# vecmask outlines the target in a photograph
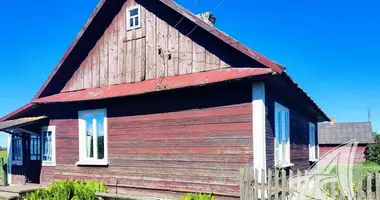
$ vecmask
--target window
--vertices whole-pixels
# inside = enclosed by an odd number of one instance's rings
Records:
[[[309,160],[312,161],[316,161],[318,157],[318,151],[316,143],[316,128],[315,124],[311,123],[309,123]]]
[[[100,110],[96,110],[84,111],[79,112],[79,147],[80,159],[78,165],[108,165],[107,154],[107,123],[106,112],[105,108]]]
[[[56,162],[56,153],[55,134],[55,126],[46,126],[48,127],[43,127],[41,131],[42,149],[42,153],[41,158],[43,167],[44,166],[55,166]]]
[[[41,155],[40,136],[38,135],[31,135],[30,138],[30,160],[41,160]]]
[[[293,165],[290,162],[290,130],[289,123],[290,119],[289,118],[289,109],[276,102],[275,103],[275,156],[276,164],[281,167],[288,167]]]
[[[23,150],[22,139],[21,137],[16,135],[12,135],[12,164],[15,165],[22,165],[23,163]]]
[[[141,27],[141,20],[140,15],[141,17],[140,10],[140,6],[132,6],[134,7],[127,8],[127,17],[126,21],[127,25],[127,30],[129,30]]]

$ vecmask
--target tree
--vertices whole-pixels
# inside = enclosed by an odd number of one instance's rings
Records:
[[[368,147],[367,148],[365,152],[365,157],[366,161],[373,162],[380,164],[380,135],[375,132],[373,133],[374,139],[374,143],[372,144]]]

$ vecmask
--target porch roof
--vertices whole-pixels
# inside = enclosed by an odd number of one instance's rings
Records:
[[[38,116],[36,117],[32,117],[22,118],[0,122],[0,131],[5,131],[5,130],[13,128],[17,128],[21,126],[27,125],[46,118],[46,116]]]

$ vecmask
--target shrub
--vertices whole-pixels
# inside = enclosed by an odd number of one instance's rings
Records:
[[[204,193],[190,194],[190,193],[185,196],[180,197],[180,200],[215,200],[215,197],[211,194],[202,194]]]
[[[365,156],[366,162],[373,162],[377,164],[380,164],[380,135],[376,133],[373,134],[374,138],[374,143],[372,144],[368,147],[367,148],[365,152]]]
[[[38,190],[34,192],[27,194],[25,197],[26,200],[97,200],[95,193],[98,192],[106,192],[107,190],[103,182],[91,181],[69,180],[65,180],[63,181],[57,181],[53,183],[50,187]]]

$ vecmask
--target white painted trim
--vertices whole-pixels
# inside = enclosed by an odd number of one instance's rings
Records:
[[[141,9],[140,5],[136,5],[134,6],[133,6],[126,8],[126,29],[127,31],[135,29],[140,28],[142,23],[141,13]],[[134,9],[138,8],[136,9],[138,9],[138,16],[137,14],[138,21],[138,25],[136,26],[130,26],[130,11]]]
[[[318,160],[317,157],[318,157],[317,154],[318,149],[317,145],[316,136],[316,125],[313,123],[309,122],[309,161],[314,161]]]
[[[285,134],[288,133],[288,137],[286,142],[285,144],[280,142],[279,140],[279,144],[277,147],[276,137],[275,140],[275,146],[274,150],[275,160],[275,164],[281,167],[287,167],[295,165],[291,163],[290,148],[290,134],[291,136],[290,129],[290,110],[286,107],[282,105],[279,103],[275,102],[274,116],[275,124],[275,137],[278,130],[277,129],[278,122],[276,120],[276,113],[279,111],[283,113],[285,113],[285,123],[282,123],[282,126],[285,126],[285,130],[286,130]],[[278,155],[281,155],[282,158],[277,158]],[[283,158],[285,154],[285,160],[284,162]],[[276,136],[280,137],[279,135]]]
[[[7,161],[8,173],[8,183],[9,185],[12,184],[12,134],[8,134],[8,142],[7,153],[8,157]]]
[[[265,87],[264,83],[261,82],[257,83],[253,83],[252,88],[252,108],[253,142],[253,153],[254,151],[253,160],[253,165],[255,169],[262,169],[266,170],[267,165],[266,164],[266,129],[265,124],[266,120],[265,95]]]
[[[98,110],[93,110],[79,111],[78,115],[79,127],[79,161],[75,163],[77,164],[75,165],[94,165],[103,166],[108,165],[108,134],[107,117],[107,113],[106,109],[96,109]],[[87,158],[86,151],[86,134],[84,134],[86,130],[86,126],[85,121],[84,119],[85,115],[94,115],[99,113],[103,113],[104,115],[103,121],[104,135],[104,158],[102,159],[95,159],[97,156],[97,138],[94,138],[94,158]],[[96,124],[96,120],[94,118],[93,121],[93,130],[94,134],[93,137],[95,137],[97,130]]]
[[[40,136],[41,141],[41,145],[45,145],[43,143],[43,131],[50,131],[52,134],[52,161],[43,161],[43,156],[42,147],[41,150],[41,156],[42,166],[56,166],[56,127],[54,126],[46,126],[41,128],[41,138]]]

